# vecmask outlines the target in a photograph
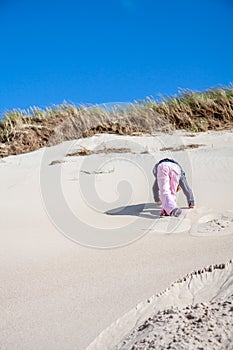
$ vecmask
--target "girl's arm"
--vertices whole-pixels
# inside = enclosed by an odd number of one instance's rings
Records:
[[[190,187],[189,186],[186,178],[184,174],[180,179],[179,184],[183,191],[187,199],[188,205],[190,206],[194,206],[194,198],[193,193]]]
[[[156,177],[152,188],[154,200],[156,202],[160,202],[159,193],[159,189],[157,179]]]

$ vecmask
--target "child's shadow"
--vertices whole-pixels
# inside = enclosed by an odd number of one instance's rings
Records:
[[[136,205],[124,206],[112,209],[105,212],[105,214],[110,215],[126,215],[137,216],[150,219],[156,219],[160,218],[160,216],[161,208],[157,205],[154,203],[142,203]]]

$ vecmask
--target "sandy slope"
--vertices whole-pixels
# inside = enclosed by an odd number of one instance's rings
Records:
[[[85,349],[101,331],[140,302],[168,287],[173,281],[198,268],[227,261],[232,258],[233,246],[232,210],[233,178],[233,132],[210,132],[191,137],[182,134],[133,137],[102,135],[41,150],[32,153],[3,159],[0,163],[0,190],[1,194],[0,211],[1,218],[0,273],[1,284],[0,289],[0,341],[2,349]],[[150,189],[153,181],[151,170],[155,161],[167,156],[174,157],[184,166],[195,193],[198,206],[193,210],[184,209],[181,219],[159,218],[159,208],[154,206]],[[135,154],[100,154],[87,157],[68,157],[64,160],[64,155],[82,146],[90,148],[117,147],[129,147]],[[179,146],[183,143],[198,143],[207,145],[200,148],[177,152],[160,152],[161,147]],[[178,200],[179,206],[187,206],[182,193]],[[66,161],[49,167],[50,161]],[[100,247],[109,249],[96,249]],[[150,153],[140,154],[145,151]],[[97,171],[102,173],[92,174]]]

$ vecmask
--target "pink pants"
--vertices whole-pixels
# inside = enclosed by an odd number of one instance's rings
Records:
[[[180,171],[179,167],[175,164],[170,162],[164,162],[160,164],[159,165],[157,169],[157,178],[160,196],[160,198],[162,203],[162,207],[170,216],[170,214],[175,207],[176,209],[176,193],[179,182],[180,176]]]

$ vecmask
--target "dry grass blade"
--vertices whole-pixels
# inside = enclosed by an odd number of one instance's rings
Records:
[[[112,173],[116,170],[113,168],[112,169],[106,170],[100,170],[92,171],[92,172],[84,170],[80,170],[80,172],[86,174],[90,175],[94,174],[98,175],[99,174],[107,174]]]

